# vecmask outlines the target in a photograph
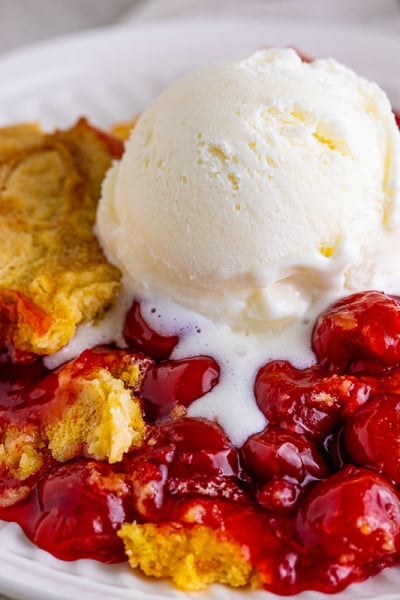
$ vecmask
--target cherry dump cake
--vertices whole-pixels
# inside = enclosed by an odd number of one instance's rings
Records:
[[[311,589],[332,594],[400,562],[400,544],[400,340],[400,274],[397,263],[400,137],[388,100],[380,89],[332,60],[302,61],[293,50],[264,50],[244,60],[217,64],[183,79],[157,98],[136,122],[125,145],[123,125],[108,135],[82,120],[68,130],[46,134],[30,124],[0,129],[0,238],[4,249],[0,273],[0,519],[18,522],[31,542],[64,561],[91,558],[106,563],[126,562],[150,577],[171,579],[180,590],[199,590],[215,582],[246,589],[261,588],[285,596]]]

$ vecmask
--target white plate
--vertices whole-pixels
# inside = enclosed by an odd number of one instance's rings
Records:
[[[144,108],[150,99],[170,81],[189,68],[217,58],[243,55],[263,46],[295,46],[311,56],[333,56],[379,83],[388,93],[394,105],[400,107],[400,39],[385,33],[333,26],[324,26],[302,21],[229,22],[222,21],[173,21],[164,23],[116,28],[70,37],[29,48],[4,56],[0,61],[0,125],[27,120],[39,120],[47,128],[68,126],[79,116],[86,115],[94,124],[105,126],[129,118]],[[20,600],[70,600],[75,596],[81,600],[150,600],[195,598],[201,600],[271,600],[279,597],[260,591],[246,593],[214,585],[207,593],[189,594],[175,590],[167,582],[155,582],[132,573],[126,565],[106,566],[90,561],[62,562],[32,546],[24,537],[17,525],[0,523],[0,591]],[[400,569],[391,569],[365,583],[351,586],[344,592],[334,596],[335,600],[355,600],[360,599],[399,600],[400,591]],[[306,592],[296,597],[300,600],[326,600],[327,596],[312,592]]]

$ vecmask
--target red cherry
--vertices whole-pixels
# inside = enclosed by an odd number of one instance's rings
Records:
[[[400,361],[400,298],[388,296],[381,292],[369,291],[352,295],[339,301],[318,318],[312,336],[313,349],[321,365],[325,368],[338,373],[353,372],[379,373],[398,365]]]
[[[400,396],[394,395],[378,395],[373,398],[346,421],[344,429],[344,441],[346,449],[352,460],[358,464],[372,467],[385,475],[396,484],[400,485],[400,455],[397,451],[400,445]]]
[[[308,493],[304,499],[297,518],[297,529],[304,546],[347,567],[359,565],[365,570],[369,563],[380,561],[383,566],[385,559],[391,560],[400,550],[400,496],[393,486],[381,476],[367,469],[348,466],[339,472],[316,484]]]
[[[262,483],[257,496],[260,504],[269,510],[281,512],[291,511],[297,506],[303,489],[313,481],[327,476],[329,472],[325,459],[318,447],[303,436],[274,426],[268,426],[263,432],[252,435],[245,443],[241,450],[243,464],[251,476]]]
[[[322,441],[345,416],[354,412],[368,399],[370,389],[368,385],[355,377],[334,375],[327,376],[323,370],[318,367],[299,370],[286,361],[273,361],[260,369],[256,377],[254,390],[257,404],[270,423],[295,432],[302,434],[315,441]]]
[[[397,126],[400,128],[400,113],[395,111],[394,110],[394,115]]]
[[[92,558],[106,562],[117,562],[125,559],[123,546],[116,533],[122,523],[133,518],[132,512],[128,510],[129,488],[121,477],[115,474],[107,464],[93,461],[82,461],[65,464],[44,478],[39,486],[38,495],[41,514],[34,528],[34,543],[63,560],[74,560],[78,558]]]
[[[164,446],[173,447],[173,457],[169,466],[169,477],[184,478],[192,478],[197,475],[206,476],[237,476],[239,469],[238,453],[226,436],[222,429],[217,424],[203,419],[193,418],[181,418],[167,421],[154,428],[147,441],[147,447],[158,448]]]
[[[324,458],[317,446],[302,436],[293,432],[283,430],[275,426],[268,426],[265,430],[248,438],[240,451],[246,468],[252,476],[261,481],[268,481],[277,476],[290,478],[300,483],[307,479],[325,477],[329,472]]]
[[[239,471],[239,461],[237,452],[218,425],[201,419],[182,418],[164,422],[155,427],[150,432],[143,447],[133,452],[124,459],[123,469],[130,481],[132,488],[133,504],[137,512],[141,517],[151,521],[166,519],[179,497],[187,495],[200,495],[230,499],[235,501],[248,499],[238,485]]]
[[[180,405],[186,407],[209,391],[217,384],[219,377],[219,366],[212,357],[202,356],[198,356],[185,359],[166,361],[152,367],[145,376],[141,395],[145,402],[146,415],[151,421],[169,414],[176,405]]]
[[[145,354],[158,361],[168,359],[179,340],[179,336],[175,335],[171,336],[162,335],[151,328],[142,316],[139,301],[134,301],[126,316],[123,332],[125,340],[129,346]]]

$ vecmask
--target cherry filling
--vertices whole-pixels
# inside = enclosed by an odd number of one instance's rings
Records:
[[[161,360],[169,358],[172,352],[179,340],[179,336],[175,335],[169,336],[163,335],[153,330],[148,324],[142,316],[139,302],[135,300],[127,313],[123,330],[124,337],[129,346],[143,352],[155,360]]]
[[[149,420],[154,420],[168,415],[175,406],[187,407],[194,401],[209,391],[217,384],[219,376],[219,367],[215,360],[206,356],[199,356],[181,360],[169,360],[162,363],[153,365],[146,375],[143,386],[142,393],[146,415]]]
[[[328,457],[324,455],[317,445],[297,433],[284,430],[280,427],[269,425],[264,431],[250,436],[241,449],[244,466],[253,479],[260,483],[257,496],[259,504],[274,512],[292,512],[298,508],[303,491],[314,481],[327,477],[330,471],[328,464]]]
[[[300,433],[317,442],[322,442],[345,416],[353,413],[366,402],[370,393],[370,388],[369,384],[352,376],[344,375],[331,375],[319,366],[301,370],[297,369],[286,361],[273,361],[260,369],[256,378],[254,390],[257,404],[268,419],[270,424],[278,425],[284,429]]]
[[[123,545],[117,533],[124,522],[164,524],[173,523],[185,528],[203,524],[242,547],[264,589],[288,595],[311,589],[332,593],[400,561],[400,461],[397,450],[400,440],[400,299],[371,290],[342,299],[318,318],[311,339],[318,364],[301,371],[282,359],[261,366],[255,379],[254,396],[269,425],[248,438],[241,448],[235,448],[217,423],[186,416],[187,407],[218,384],[219,366],[211,356],[198,356],[176,361],[170,358],[180,336],[165,336],[153,331],[144,319],[136,301],[127,315],[124,331],[128,348],[121,351],[108,346],[89,350],[51,373],[40,362],[0,363],[0,519],[18,522],[32,541],[61,559],[93,558],[107,563],[125,560]],[[45,445],[40,432],[80,395],[80,381],[92,384],[101,372],[106,381],[115,377],[139,404],[146,425],[142,441],[112,463],[88,456],[88,447],[82,442],[71,460],[59,461]],[[139,370],[140,376],[136,381],[131,374]]]
[[[124,560],[124,548],[116,533],[122,522],[133,519],[134,513],[129,497],[129,486],[120,475],[105,463],[83,460],[75,463],[71,462],[54,469],[39,482],[36,492],[21,510],[22,523],[28,536],[40,547],[50,551],[56,557],[66,560],[75,560],[77,556],[88,557],[105,562],[118,562]]]
[[[362,570],[366,565],[380,564],[381,560],[391,562],[393,556],[398,555],[400,544],[400,497],[398,491],[386,480],[378,474],[364,468],[358,468],[348,465],[339,472],[314,486],[300,508],[297,518],[297,531],[306,547],[319,551],[326,558],[334,560],[339,564],[350,566],[355,565]]]
[[[313,349],[321,365],[331,371],[339,373],[359,372],[376,373],[381,373],[400,363],[400,298],[388,296],[380,292],[372,291],[364,293],[358,293],[339,301],[326,313],[319,318],[316,324],[313,336]]]
[[[363,407],[346,422],[344,429],[344,439],[348,453],[355,464],[370,467],[383,474],[396,485],[400,485],[400,454],[397,450],[400,446],[400,396],[395,394],[387,395],[377,394]]]
[[[23,368],[14,364],[4,363],[0,363],[0,408],[9,408],[35,401],[48,395],[49,387],[54,391],[57,384],[57,377],[46,377],[48,371],[41,362],[36,362]]]

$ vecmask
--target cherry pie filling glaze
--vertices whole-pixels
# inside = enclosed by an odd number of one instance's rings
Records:
[[[0,519],[18,522],[31,542],[62,560],[90,558],[110,564],[127,560],[150,576],[169,577],[182,589],[199,589],[215,581],[235,586],[259,587],[286,596],[310,589],[332,593],[400,562],[400,298],[369,290],[343,298],[319,316],[313,330],[311,344],[317,360],[313,366],[299,370],[283,359],[266,363],[256,371],[254,397],[268,424],[264,430],[250,436],[241,447],[234,447],[218,423],[186,415],[187,407],[218,384],[221,369],[212,356],[170,359],[180,335],[163,335],[153,330],[142,316],[139,301],[134,301],[125,318],[124,335],[127,347],[100,346],[87,350],[55,370],[48,370],[39,358],[13,350],[0,364]]]
[[[253,388],[258,405],[269,421],[266,429],[249,437],[241,448],[235,448],[218,425],[207,420],[185,416],[186,407],[218,383],[219,367],[211,357],[201,356],[172,361],[168,357],[178,339],[159,335],[145,324],[136,301],[126,317],[125,330],[129,348],[97,347],[51,372],[39,361],[25,365],[1,364],[1,397],[2,445],[10,460],[2,461],[0,517],[7,521],[17,521],[34,543],[62,559],[92,558],[109,563],[125,560],[125,555],[151,575],[173,575],[163,563],[165,550],[178,542],[177,556],[205,552],[204,577],[197,572],[196,587],[217,579],[236,585],[248,584],[286,595],[310,588],[332,593],[398,562],[400,553],[400,459],[396,450],[400,436],[400,299],[373,290],[344,298],[320,316],[313,330],[312,345],[319,363],[301,371],[284,361],[273,361],[259,368]],[[101,370],[123,380],[128,366],[139,366],[140,382],[134,393],[142,411],[144,432],[138,444],[114,460],[104,460],[79,437],[58,457],[49,425],[72,405],[80,381],[94,381]],[[191,588],[187,568],[178,563],[174,568],[176,584]],[[160,566],[152,568],[141,548],[147,544]],[[218,553],[236,567],[237,573],[229,573],[228,565],[215,564]],[[24,467],[36,452],[36,467],[25,473]]]

